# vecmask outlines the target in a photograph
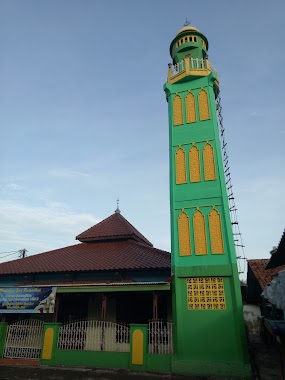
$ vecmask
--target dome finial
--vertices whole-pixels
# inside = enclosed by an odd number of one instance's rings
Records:
[[[187,17],[186,18],[186,22],[185,20],[184,26],[187,26],[191,25],[190,19],[189,21]]]
[[[115,213],[121,213],[120,209],[119,208],[119,198],[117,198],[117,207],[115,211]]]

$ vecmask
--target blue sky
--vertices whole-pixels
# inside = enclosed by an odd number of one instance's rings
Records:
[[[0,77],[1,151],[0,204],[0,252],[16,251],[25,247],[30,255],[76,243],[74,239],[76,235],[113,213],[118,196],[123,215],[132,223],[158,248],[170,250],[168,157],[168,126],[167,105],[162,88],[166,78],[170,43],[187,18],[206,35],[209,41],[209,58],[219,73],[224,121],[239,222],[248,258],[266,258],[273,245],[278,245],[284,226],[284,137],[284,75],[285,57],[283,45],[285,1],[203,1],[113,1],[93,0],[5,1],[1,0]],[[17,258],[17,254],[7,257],[0,253],[0,261]]]

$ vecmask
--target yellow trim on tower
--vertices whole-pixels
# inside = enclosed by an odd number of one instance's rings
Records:
[[[178,218],[178,228],[179,248],[179,252],[180,256],[190,256],[191,254],[190,232],[189,219],[187,214],[186,214],[183,209]]]
[[[184,149],[180,147],[176,152],[175,155],[175,159],[176,179],[176,184],[184,184],[187,182],[186,177],[186,155]]]
[[[174,97],[173,102],[173,125],[176,126],[183,124],[183,116],[182,103],[182,99],[178,94]]]
[[[189,157],[190,177],[190,182],[200,182],[201,180],[200,160],[200,153],[198,148],[194,145],[193,145],[189,151]]]
[[[186,105],[186,123],[192,123],[197,121],[195,103],[195,98],[193,93],[191,92],[189,92],[186,97],[185,99]]]
[[[201,211],[197,209],[193,216],[193,224],[194,236],[195,254],[198,255],[206,255],[207,253],[206,231],[205,226],[205,218]]]
[[[221,219],[220,213],[214,208],[213,208],[209,215],[209,226],[210,234],[211,246],[211,250],[212,254],[224,254],[224,248],[222,232]]]
[[[224,279],[221,277],[198,277],[194,278],[186,278],[188,310],[226,310],[226,304],[224,286]]]
[[[214,150],[212,145],[207,142],[204,147],[203,150],[204,171],[204,177],[205,181],[214,180],[216,179],[215,160],[214,159]]]
[[[208,98],[208,94],[206,90],[202,89],[201,90],[198,96],[199,111],[200,115],[200,120],[202,121],[210,119],[209,104]]]

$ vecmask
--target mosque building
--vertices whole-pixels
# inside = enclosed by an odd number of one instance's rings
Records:
[[[0,264],[0,359],[13,362],[24,360],[43,365],[71,365],[129,369],[135,371],[153,371],[180,374],[249,377],[250,372],[239,279],[229,202],[227,190],[231,187],[229,175],[224,165],[219,134],[219,77],[208,58],[208,39],[196,28],[186,24],[169,44],[172,61],[168,66],[168,74],[164,89],[168,105],[169,125],[171,244],[171,254],[155,248],[135,227],[124,218],[118,207],[115,213],[77,236],[79,244]]]

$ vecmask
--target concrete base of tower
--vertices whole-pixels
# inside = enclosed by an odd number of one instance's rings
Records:
[[[198,376],[212,376],[227,377],[246,380],[252,379],[252,374],[251,367],[250,363],[234,362],[215,362],[183,360],[180,360],[174,357],[173,356],[171,365],[173,374],[189,375]]]

